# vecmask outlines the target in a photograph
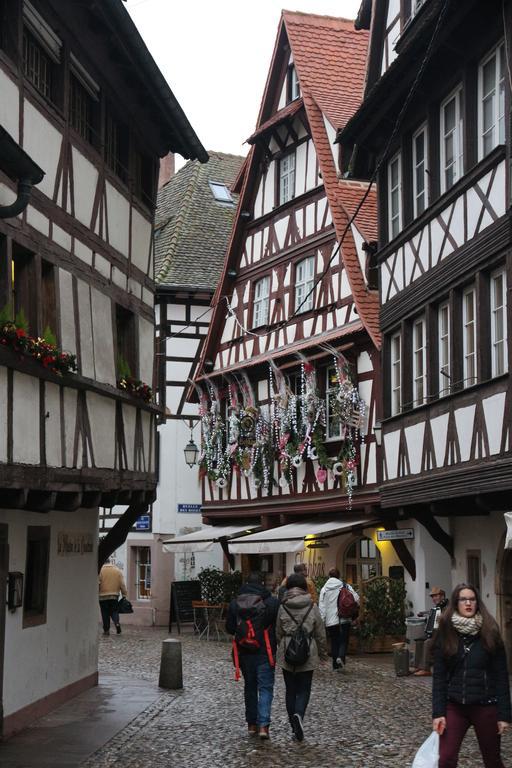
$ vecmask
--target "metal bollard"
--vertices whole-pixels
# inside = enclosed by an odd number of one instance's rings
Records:
[[[159,687],[170,689],[183,689],[182,655],[181,640],[168,638],[162,642],[161,661],[160,666],[159,683]]]

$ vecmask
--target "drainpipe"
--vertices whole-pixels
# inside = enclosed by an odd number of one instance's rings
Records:
[[[44,173],[29,156],[0,125],[0,169],[13,180],[17,181],[17,196],[14,202],[5,206],[0,206],[0,219],[5,219],[17,216],[24,211],[28,204],[32,187],[43,179]]]

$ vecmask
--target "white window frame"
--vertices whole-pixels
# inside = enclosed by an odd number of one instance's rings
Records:
[[[218,202],[233,205],[233,199],[231,194],[227,186],[224,182],[208,181],[214,198]]]
[[[413,167],[413,196],[414,216],[416,217],[422,214],[429,205],[428,170],[428,135],[426,123],[424,124],[413,134],[412,141]],[[418,159],[417,150],[417,140],[423,134],[423,158]],[[423,183],[423,189],[419,191],[418,179],[418,175]],[[421,208],[420,201],[423,197],[423,202]]]
[[[135,565],[136,579],[136,600],[151,600],[151,548],[148,546],[136,546],[135,551],[136,561]],[[146,550],[148,554],[148,561],[144,563],[140,560],[141,550]],[[143,583],[146,594],[143,594],[141,587]]]
[[[278,164],[279,168],[279,206],[293,199],[295,195],[295,171],[296,163],[295,150],[285,155],[280,159]]]
[[[473,284],[463,292],[463,305],[462,309],[463,325],[463,346],[463,387],[466,388],[472,386],[477,383],[477,328],[476,305],[476,289]],[[471,303],[472,307],[471,316],[468,312],[468,297],[472,296]]]
[[[315,274],[315,256],[309,256],[297,263],[295,267],[295,312],[302,313],[312,310],[314,306],[315,290],[311,291],[314,284]],[[303,302],[305,297],[309,292],[309,297]]]
[[[295,65],[292,65],[290,71],[290,94],[291,102],[299,98],[301,94],[299,81]]]
[[[413,320],[412,335],[413,383],[413,406],[416,407],[422,405],[427,402],[427,350],[426,327],[426,321],[424,316]]]
[[[492,273],[490,277],[490,301],[491,323],[491,368],[493,377],[498,376],[504,373],[508,370],[507,337],[507,291],[506,270],[503,268]],[[496,284],[501,279],[501,289],[498,297],[496,289]]]
[[[393,240],[400,232],[402,228],[402,178],[401,153],[399,152],[392,157],[388,163],[388,237],[389,241]],[[393,181],[393,168],[396,164],[397,170],[397,174],[396,185]],[[395,192],[397,205],[394,207],[394,198]]]
[[[444,302],[438,307],[438,339],[439,371],[439,395],[448,394],[451,390],[451,350],[450,327],[450,303]],[[443,313],[446,320],[443,317]]]
[[[254,286],[253,303],[253,320],[252,324],[255,328],[268,324],[269,316],[270,279],[270,276],[266,276],[255,282]]]
[[[479,159],[483,158],[497,146],[505,143],[505,54],[504,43],[501,42],[483,59],[479,67],[478,82],[478,122],[479,144]],[[494,83],[488,92],[484,93],[484,68],[494,59],[495,61]],[[484,104],[491,100],[491,124],[486,128],[484,124]],[[486,148],[486,139],[489,135],[490,143]]]
[[[440,133],[441,155],[441,192],[443,193],[453,186],[462,176],[464,171],[463,140],[463,131],[462,86],[459,85],[441,104],[440,109]],[[452,100],[455,102],[455,125],[447,132],[445,127],[446,109]],[[453,156],[452,161],[448,166],[446,154],[446,143],[449,138],[453,138]],[[453,182],[448,185],[446,175],[448,168],[453,168]]]
[[[392,335],[390,341],[390,363],[391,385],[391,415],[395,415],[400,413],[402,409],[402,385],[401,381],[402,375],[402,345],[401,332]]]

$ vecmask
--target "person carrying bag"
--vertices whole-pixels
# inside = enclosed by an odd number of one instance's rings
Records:
[[[304,737],[303,721],[309,700],[311,691],[313,672],[319,665],[320,660],[327,660],[325,632],[318,606],[314,604],[308,591],[305,577],[301,574],[293,574],[288,577],[286,585],[287,591],[279,610],[276,623],[276,635],[278,643],[276,662],[282,668],[286,691],[286,707],[293,735],[297,740],[302,741]]]

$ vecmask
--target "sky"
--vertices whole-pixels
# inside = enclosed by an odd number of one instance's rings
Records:
[[[254,130],[273,50],[282,8],[318,14],[355,18],[362,0],[259,0],[259,4],[252,0],[128,0],[126,5],[140,33],[205,149],[247,155],[248,145],[244,143]],[[177,157],[177,167],[184,163]]]

